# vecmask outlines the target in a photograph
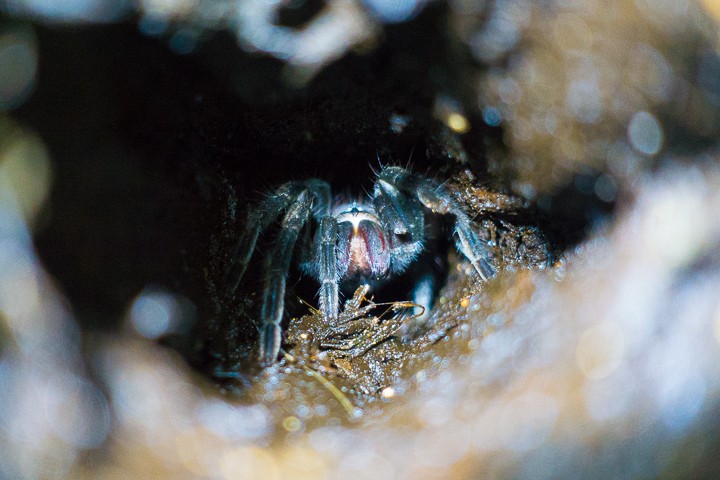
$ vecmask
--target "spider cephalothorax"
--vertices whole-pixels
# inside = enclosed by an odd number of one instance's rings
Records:
[[[320,282],[319,305],[323,316],[331,323],[338,318],[339,284],[352,278],[362,281],[381,280],[402,271],[417,258],[423,247],[426,211],[454,216],[457,247],[484,280],[496,273],[488,261],[492,254],[473,228],[470,219],[446,190],[432,181],[400,167],[388,166],[378,173],[371,199],[332,206],[330,185],[321,180],[294,181],[284,184],[251,211],[246,232],[239,245],[237,260],[239,264],[238,278],[242,277],[254,250],[259,233],[281,218],[279,234],[265,270],[265,282],[260,319],[260,361],[267,365],[275,361],[280,350],[282,337],[281,322],[283,314],[286,280],[295,248],[302,232],[306,235],[298,261],[302,269]],[[318,225],[314,234],[307,227],[310,223]]]

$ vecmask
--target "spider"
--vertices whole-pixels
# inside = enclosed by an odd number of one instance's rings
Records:
[[[237,263],[237,286],[245,272],[255,248],[260,232],[279,219],[281,224],[278,236],[264,271],[265,280],[259,326],[259,361],[266,366],[275,363],[281,347],[286,281],[296,244],[301,240],[298,263],[303,272],[319,280],[319,310],[331,325],[337,324],[339,307],[339,284],[354,280],[360,284],[369,282],[378,283],[405,270],[421,253],[425,236],[425,210],[438,214],[448,214],[455,218],[456,247],[471,263],[483,281],[495,275],[495,271],[489,262],[491,251],[473,228],[471,220],[443,186],[401,167],[385,165],[378,173],[370,199],[332,205],[330,185],[323,180],[313,179],[285,183],[250,211],[245,233],[238,244],[235,258]],[[317,225],[313,236],[310,230]]]

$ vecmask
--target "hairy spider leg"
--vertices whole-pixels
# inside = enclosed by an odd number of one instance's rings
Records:
[[[428,272],[423,275],[417,283],[415,287],[412,291],[412,302],[418,306],[412,308],[415,316],[414,320],[418,322],[423,322],[429,317],[435,291],[435,279],[432,273]]]
[[[451,197],[449,193],[441,187],[435,187],[427,180],[417,177],[415,181],[417,197],[422,204],[433,212],[443,214],[450,214],[456,217],[455,227],[457,247],[473,266],[482,279],[486,280],[495,275],[495,271],[488,261],[492,256],[484,241],[481,240],[473,227],[470,219]]]
[[[491,255],[485,244],[479,237],[471,225],[470,219],[462,212],[457,209],[454,213],[456,219],[457,247],[470,262],[483,279],[487,280],[495,275],[495,269],[491,266],[487,260]]]
[[[402,235],[408,233],[406,224],[402,217],[398,207],[387,192],[379,182],[375,186],[373,196],[373,204],[376,211],[383,224],[389,228],[391,233],[398,235]]]
[[[241,256],[239,256],[240,266],[240,274],[235,288],[244,274],[255,247],[260,232],[265,229],[286,210],[276,244],[265,273],[265,284],[260,326],[260,360],[267,364],[272,363],[277,356],[281,345],[281,323],[284,310],[284,300],[287,274],[289,270],[293,251],[299,235],[308,219],[310,214],[319,219],[329,215],[331,194],[330,187],[326,182],[315,179],[306,181],[290,182],[282,186],[252,212],[248,224]]]
[[[303,186],[312,193],[312,215],[319,224],[324,217],[331,216],[331,189],[329,184],[323,180],[315,179],[310,179],[302,182]],[[298,262],[304,273],[313,275],[319,278],[315,263],[319,263],[319,254],[318,246],[321,242],[317,235],[320,233],[319,227],[314,236],[311,228],[305,228],[302,233],[304,235],[300,241],[299,256]]]
[[[398,176],[410,173],[399,167],[387,167],[380,173],[373,192],[373,204],[383,224],[388,227],[392,253],[392,272],[397,273],[402,272],[417,256],[422,251],[425,232],[424,212],[415,199],[407,196],[404,188],[396,182]]]
[[[338,317],[338,309],[339,297],[338,290],[339,276],[337,262],[336,246],[338,239],[338,222],[334,217],[330,216],[322,217],[318,234],[318,245],[317,250],[319,254],[319,279],[321,283],[319,295],[319,301],[320,309],[324,317],[334,322]]]
[[[415,198],[424,206],[435,213],[452,215],[456,217],[455,230],[457,237],[456,244],[461,253],[469,260],[482,279],[486,280],[495,275],[495,270],[489,263],[487,259],[491,258],[491,252],[472,227],[471,220],[456,203],[447,191],[440,187],[435,186],[432,181],[421,176],[399,167],[385,167],[379,176],[377,184],[387,193],[389,198],[396,200],[397,209],[403,208],[399,203],[402,199]],[[401,191],[407,195],[400,195]]]
[[[237,243],[233,256],[234,265],[230,268],[227,276],[233,281],[230,291],[234,295],[245,273],[255,248],[260,233],[271,225],[290,204],[296,200],[298,196],[305,189],[304,182],[291,182],[281,186],[277,191],[262,202],[255,209],[249,211],[244,234]],[[330,195],[329,188],[326,184],[328,199]]]
[[[331,189],[329,184],[323,180],[315,179],[311,179],[301,182],[313,195],[312,210],[313,215],[319,222],[323,218],[331,215]]]
[[[289,207],[282,221],[281,228],[267,269],[261,314],[260,337],[260,361],[266,365],[273,364],[280,350],[282,333],[281,328],[281,322],[284,311],[284,301],[286,285],[286,279],[290,266],[293,250],[301,230],[309,218],[312,204],[308,190],[303,190]]]

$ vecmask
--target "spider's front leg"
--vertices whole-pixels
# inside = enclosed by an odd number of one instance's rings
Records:
[[[387,167],[379,174],[373,193],[373,203],[388,237],[392,257],[391,268],[394,273],[400,273],[417,258],[418,254],[422,251],[425,233],[424,212],[416,200],[408,197],[405,191],[403,182],[398,183],[398,180],[406,174],[410,173],[398,167]]]
[[[249,211],[244,233],[236,244],[232,259],[232,263],[226,277],[231,285],[230,290],[233,294],[237,289],[246,271],[255,248],[260,233],[271,225],[280,215],[286,209],[294,202],[306,186],[299,182],[289,182],[281,187],[255,208]],[[329,189],[327,194],[329,198]]]
[[[495,275],[495,270],[488,260],[493,256],[485,242],[481,240],[474,228],[469,217],[456,203],[449,193],[441,187],[435,187],[428,181],[418,177],[416,192],[417,198],[427,208],[436,213],[451,214],[456,218],[455,229],[457,236],[457,247],[470,262],[484,281]]]
[[[318,274],[321,285],[319,293],[319,301],[320,309],[325,318],[332,322],[336,321],[338,317],[338,305],[339,301],[338,288],[339,277],[337,263],[336,247],[338,239],[338,224],[336,219],[330,215],[322,218],[318,232],[318,238],[316,242],[318,243],[319,269]]]
[[[267,269],[265,286],[261,314],[260,337],[260,350],[259,354],[261,363],[268,365],[274,363],[280,350],[282,337],[281,322],[284,310],[284,301],[287,275],[290,268],[293,250],[301,230],[307,221],[311,212],[311,200],[307,190],[300,193],[290,206],[282,222],[281,229]]]
[[[383,202],[379,205],[385,208],[383,212],[386,222],[398,232],[397,223],[399,218],[402,225],[422,225],[422,213],[418,213],[412,208],[415,198],[426,208],[435,213],[453,215],[456,219],[457,247],[461,252],[471,263],[482,279],[486,280],[495,275],[495,270],[488,261],[492,256],[491,252],[480,238],[472,226],[471,220],[444,188],[435,186],[431,181],[400,167],[385,167],[378,176],[376,202]],[[423,239],[416,233],[413,238]]]

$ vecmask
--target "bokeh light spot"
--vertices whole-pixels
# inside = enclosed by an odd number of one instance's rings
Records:
[[[466,118],[462,115],[458,113],[454,113],[448,116],[447,122],[448,126],[453,130],[458,133],[464,133],[468,131],[470,126]]]
[[[5,151],[0,153],[0,179],[12,188],[14,196],[24,220],[31,224],[44,202],[50,189],[52,174],[47,150],[41,139],[32,133],[16,131],[5,145]],[[0,119],[0,130],[4,127],[13,128],[9,125],[4,125]]]
[[[674,77],[672,69],[663,55],[651,47],[645,44],[641,44],[636,47],[632,57],[633,73],[634,82],[648,94],[652,98],[659,101],[665,101],[670,98],[674,84]]]
[[[702,246],[709,236],[708,222],[703,213],[705,211],[702,199],[699,194],[700,185],[690,185],[677,191],[664,191],[652,204],[642,227],[643,238],[648,248],[647,251],[652,254],[658,259],[672,266],[680,265],[690,260]]]
[[[384,388],[381,393],[382,397],[386,398],[390,398],[394,396],[396,392],[394,388],[390,386]]]
[[[264,405],[240,406],[231,405],[221,400],[211,400],[202,403],[198,409],[198,417],[205,426],[214,432],[228,438],[256,438],[264,436],[271,431],[269,410]]]
[[[584,123],[593,123],[598,120],[602,112],[603,107],[600,92],[596,82],[592,81],[578,80],[571,83],[568,88],[566,99],[566,107],[569,113],[578,121]]]
[[[628,128],[628,137],[630,142],[633,147],[644,154],[651,155],[658,153],[662,146],[663,140],[663,132],[659,123],[654,116],[647,112],[642,111],[635,114],[632,119]]]
[[[390,119],[390,125],[391,130],[395,133],[401,133],[405,128],[408,124],[410,120],[410,117],[405,115],[393,114]]]
[[[396,23],[405,21],[416,15],[421,10],[424,0],[364,0],[365,3],[376,18],[385,23]]]
[[[82,447],[97,447],[104,441],[110,427],[110,414],[107,402],[101,391],[91,383],[83,379],[70,374],[66,374],[60,377],[54,378],[47,386],[45,390],[46,413],[50,424],[57,435],[69,442]]]
[[[60,22],[78,21],[83,22],[109,22],[117,20],[128,12],[134,3],[127,0],[64,0],[60,1],[54,0],[7,0],[8,10],[12,13],[37,16],[41,17],[45,20]]]
[[[483,119],[487,125],[492,126],[498,126],[502,119],[500,112],[496,108],[492,107],[485,107],[482,113]]]
[[[17,35],[11,30],[0,37],[0,110],[6,110],[14,108],[20,105],[28,98],[34,87],[37,65],[37,53],[33,36],[29,34]]]
[[[179,333],[185,331],[194,319],[194,308],[188,300],[181,296],[172,294],[160,288],[148,287],[141,292],[133,303],[130,313],[130,321],[137,332],[148,338],[157,338],[168,333]]]
[[[198,33],[192,29],[188,28],[184,28],[174,33],[170,39],[169,44],[170,48],[177,53],[182,54],[187,54],[191,52],[195,49],[198,39]]]
[[[302,426],[302,422],[298,418],[294,416],[288,416],[282,420],[282,425],[285,430],[289,432],[295,432],[299,430]]]
[[[614,180],[610,175],[604,174],[599,177],[595,183],[594,190],[597,197],[601,200],[605,202],[612,202],[615,198],[617,190],[616,184]]]
[[[165,295],[153,294],[146,294],[140,296],[135,302],[132,308],[131,320],[136,330],[142,335],[149,338],[156,338],[165,333],[170,323],[170,318],[172,314],[172,304]]]

